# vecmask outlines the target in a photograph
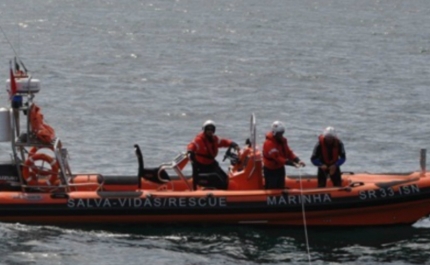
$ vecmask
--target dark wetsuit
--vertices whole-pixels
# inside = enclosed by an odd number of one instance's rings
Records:
[[[311,157],[311,161],[314,165],[318,167],[318,187],[326,187],[326,180],[329,174],[329,170],[323,170],[319,167],[325,164],[329,168],[332,164],[336,166],[336,170],[334,174],[329,176],[332,182],[333,182],[333,186],[341,186],[341,174],[340,167],[346,160],[346,155],[344,147],[343,142],[337,138],[334,139],[333,144],[327,145],[323,143],[320,135],[319,140],[315,146]]]

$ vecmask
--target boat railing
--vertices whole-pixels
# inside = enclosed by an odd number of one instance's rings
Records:
[[[60,138],[56,137],[49,143],[40,141],[35,134],[31,130],[30,123],[30,110],[32,106],[32,102],[34,95],[31,93],[20,96],[27,98],[27,103],[12,104],[9,115],[10,117],[10,132],[11,138],[12,158],[17,168],[18,176],[21,187],[23,191],[30,189],[38,189],[49,190],[66,189],[69,185],[67,178],[72,175],[68,161],[68,154],[67,149],[63,148]],[[49,149],[52,151],[59,169],[58,172],[49,172],[53,174],[58,174],[59,184],[57,185],[44,186],[38,185],[29,185],[25,182],[22,169],[30,166],[26,164],[29,154],[29,148],[34,148],[40,149],[44,148]],[[20,112],[26,113],[25,126],[23,131],[20,130]]]
[[[72,188],[83,187],[96,186],[95,191],[97,191],[102,190],[103,186],[103,183],[87,182],[89,183],[68,183],[67,185],[63,185],[61,186],[65,188],[69,191],[71,191]]]
[[[188,158],[186,154],[185,153],[181,153],[175,157],[172,162],[168,163],[161,164],[160,168],[158,172],[158,178],[161,179],[160,176],[160,172],[164,170],[172,170],[177,174],[179,178],[183,180],[187,186],[189,190],[192,190],[192,186],[191,185],[187,180],[180,167],[180,165],[184,163]]]
[[[72,175],[68,162],[68,152],[66,148],[58,147],[60,148],[54,148],[55,155],[60,168],[60,180],[63,184],[67,185],[68,184],[68,180],[67,182],[68,177],[66,176],[70,176]]]
[[[71,179],[72,175],[71,169],[68,162],[68,149],[60,147],[53,150],[55,150],[55,155],[58,162],[60,169],[59,174],[60,182],[63,184],[59,186],[66,188],[69,192],[71,188],[81,187],[94,186],[99,186],[95,189],[97,190],[101,189],[102,185],[103,184],[90,182],[86,183],[71,183],[69,180]]]
[[[66,185],[62,184],[49,186],[33,185],[22,184],[21,187],[24,189],[38,190],[46,192],[65,191],[63,190],[70,191],[71,191],[71,188],[83,187],[96,186],[97,188],[91,190],[93,190],[97,191],[102,189],[103,185],[99,183],[67,183]]]

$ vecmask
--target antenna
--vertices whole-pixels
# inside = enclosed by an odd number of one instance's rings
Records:
[[[420,152],[420,161],[421,175],[424,176],[425,176],[426,170],[426,149],[421,149]]]
[[[2,32],[6,40],[10,46],[13,51],[15,55],[16,56],[18,57],[17,53],[10,41],[5,32],[1,26],[0,24],[0,29]]]

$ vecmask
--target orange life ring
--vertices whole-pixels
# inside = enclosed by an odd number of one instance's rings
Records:
[[[31,107],[30,116],[30,122],[32,130],[36,135],[39,140],[46,143],[51,143],[55,138],[55,133],[54,129],[50,126],[44,123],[43,119],[43,115],[41,114],[40,107],[39,107],[35,104]]]
[[[53,158],[48,155],[43,153],[38,153],[40,154],[35,153],[27,158],[25,165],[22,172],[24,180],[26,181],[28,185],[47,186],[55,185],[58,179],[58,175],[59,167],[58,162]],[[38,168],[35,164],[36,161],[41,161],[45,162],[51,166],[51,170],[47,171],[43,169]],[[39,176],[47,176],[43,179],[39,179]]]
[[[35,155],[37,151],[44,148],[48,148],[52,151],[53,151],[53,147],[41,147],[35,146],[31,148],[28,154],[28,157]]]
[[[37,152],[39,150],[45,148],[49,148],[53,153],[54,151],[52,146],[48,147],[41,147],[35,146],[31,148],[28,154],[28,157],[30,157],[34,156]],[[33,171],[37,174],[46,175],[47,172],[43,170],[41,170],[37,167],[33,165]],[[58,162],[57,163],[57,167],[59,167]]]

